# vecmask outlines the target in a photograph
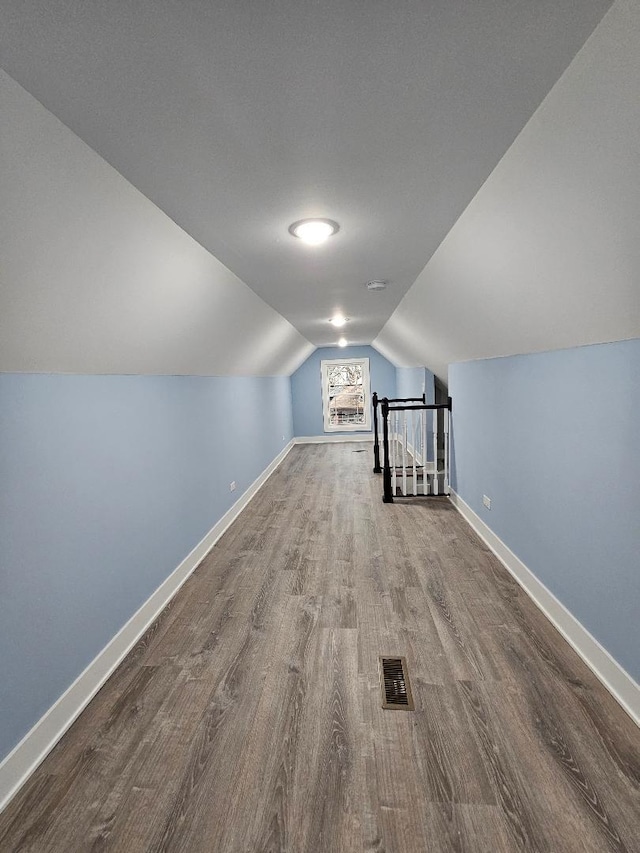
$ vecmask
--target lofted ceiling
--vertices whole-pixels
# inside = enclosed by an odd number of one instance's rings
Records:
[[[640,337],[640,42],[640,4],[635,0],[619,0],[539,108],[442,242],[373,344],[397,365],[426,365],[446,381],[448,364],[457,361],[543,351]]]
[[[110,374],[251,375],[290,374],[313,350],[313,346],[284,318],[163,213],[4,72],[0,74],[0,370],[10,372]]]
[[[401,0],[392,3],[375,0],[113,0],[3,0],[0,10],[0,65],[20,84],[151,201],[315,345],[334,344],[337,332],[326,321],[337,308],[351,318],[346,334],[351,343],[368,343],[376,338],[465,209],[611,5],[610,0]],[[327,216],[340,222],[340,232],[321,248],[307,248],[287,233],[290,222],[308,216]],[[408,354],[390,340],[382,334],[381,347],[401,361],[454,358],[461,352],[415,347]],[[370,295],[364,285],[371,277],[390,281],[386,291]],[[408,322],[395,324],[401,336]],[[419,307],[429,315],[429,300]]]

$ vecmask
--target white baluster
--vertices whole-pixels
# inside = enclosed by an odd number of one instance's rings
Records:
[[[429,486],[427,472],[427,420],[428,422],[427,413],[428,410],[421,410],[422,426],[422,455],[423,477],[423,495],[429,495]]]
[[[392,493],[395,498],[396,492],[396,477],[397,435],[397,413],[393,412],[390,419],[392,428],[391,439],[391,459],[392,481]]]
[[[433,408],[433,448],[434,464],[433,487],[433,494],[437,496],[439,492],[438,487],[438,410]]]
[[[413,448],[412,456],[413,462],[413,496],[417,495],[417,475],[416,460],[418,445],[416,426],[416,413],[413,409],[411,412],[412,440]]]
[[[445,408],[444,413],[444,494],[449,495],[450,491],[449,476],[449,410]]]
[[[402,493],[405,497],[407,493],[407,437],[407,413],[405,409],[403,412],[403,440],[402,463]]]

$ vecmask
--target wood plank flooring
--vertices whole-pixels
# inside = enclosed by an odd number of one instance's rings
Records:
[[[314,853],[464,851],[471,853],[640,851],[640,736],[637,728],[445,499],[383,505],[380,478],[371,474],[372,456],[356,444],[296,446],[0,818],[0,851],[117,851],[143,853]],[[406,656],[416,704],[415,712],[381,710],[378,655]]]

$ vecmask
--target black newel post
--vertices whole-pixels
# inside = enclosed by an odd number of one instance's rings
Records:
[[[373,473],[381,473],[382,469],[380,463],[379,434],[378,436],[378,397],[377,392],[374,392],[372,397],[373,407],[373,420],[374,442],[374,462]]]
[[[383,421],[383,453],[384,457],[383,480],[383,503],[393,502],[389,447],[389,440],[388,419],[389,405],[387,397],[382,399],[381,406]]]

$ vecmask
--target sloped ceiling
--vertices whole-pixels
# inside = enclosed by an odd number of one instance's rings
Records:
[[[173,222],[4,73],[0,72],[0,287],[0,371],[29,372],[250,375],[289,374],[314,348],[295,328]]]
[[[397,365],[428,365],[445,380],[449,362],[640,337],[640,5],[634,0],[624,0],[615,5],[448,234],[373,344]]]
[[[222,265],[209,275],[232,276],[238,294],[241,280],[315,345],[334,344],[336,333],[326,320],[339,307],[352,318],[346,334],[351,342],[369,342],[375,337],[496,164],[610,6],[609,0],[402,0],[273,0],[118,0],[4,0],[0,8],[0,52],[3,68]],[[241,303],[225,318],[225,329],[211,322],[217,311],[215,295],[193,300],[191,290],[156,304],[131,289],[127,275],[115,284],[104,270],[86,280],[87,293],[57,299],[43,269],[27,272],[44,276],[20,299],[14,285],[13,321],[37,294],[36,327],[44,341],[55,336],[44,320],[49,315],[124,354],[112,364],[167,372],[222,370],[228,367],[222,352],[229,336],[262,352],[261,335],[291,353],[277,365],[295,361],[308,344],[294,337],[288,324],[271,333],[265,320],[246,327]],[[470,351],[458,345],[476,307],[460,298],[455,324],[437,304],[421,304],[420,336],[434,328],[451,342],[445,352],[436,339],[405,352],[398,337],[419,333],[398,314],[379,337],[379,345],[403,360],[455,358]],[[314,214],[338,219],[342,229],[323,250],[308,250],[286,233],[291,221]],[[191,312],[198,315],[190,345],[185,333],[177,344],[164,323]],[[52,260],[63,265],[55,284],[70,274],[71,257],[60,258],[52,241],[48,241]],[[369,278],[389,279],[388,290],[370,295],[363,286]],[[19,323],[5,346],[10,355],[20,349]],[[101,318],[82,308],[96,289]],[[140,338],[134,357],[132,336],[136,327]],[[160,254],[154,275],[167,267]],[[90,237],[79,228],[76,245]],[[60,342],[59,364],[67,365]]]

